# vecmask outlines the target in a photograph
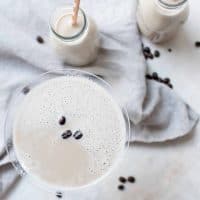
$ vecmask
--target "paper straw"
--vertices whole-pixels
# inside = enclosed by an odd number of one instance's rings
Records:
[[[74,0],[74,4],[72,18],[72,25],[76,25],[77,23],[78,12],[79,10],[80,0]]]

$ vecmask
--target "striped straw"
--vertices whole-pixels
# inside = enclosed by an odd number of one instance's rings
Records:
[[[72,25],[76,25],[77,23],[78,12],[79,10],[80,0],[74,0],[74,4],[72,18]]]

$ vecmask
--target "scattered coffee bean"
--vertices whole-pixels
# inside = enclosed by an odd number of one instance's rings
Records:
[[[64,125],[66,121],[66,119],[63,115],[59,120],[59,124],[62,125]]]
[[[151,51],[149,47],[145,47],[144,46],[143,51],[147,53],[151,53]]]
[[[129,181],[127,182],[134,183],[135,182],[135,178],[133,176],[129,176],[127,180]]]
[[[164,83],[169,84],[170,83],[170,79],[169,78],[165,78],[164,81]]]
[[[61,135],[63,139],[66,139],[72,136],[72,131],[70,130],[68,130],[63,133],[61,134],[63,135]]]
[[[152,76],[154,80],[158,80],[158,78],[159,78],[157,73],[155,71],[154,73],[153,71]]]
[[[25,94],[29,93],[30,89],[30,88],[26,86],[26,88],[25,86],[22,90],[22,92]]]
[[[163,79],[162,78],[158,78],[158,82],[163,83]]]
[[[149,56],[150,59],[153,59],[154,57],[152,53],[150,53]]]
[[[149,56],[149,53],[147,52],[143,52],[145,58],[146,60]]]
[[[122,191],[123,190],[125,189],[124,185],[120,185],[119,184],[118,189]]]
[[[150,52],[151,53],[145,52],[143,52],[144,55],[147,60],[148,58],[153,59],[154,57],[152,53]]]
[[[82,132],[79,130],[75,132],[73,136],[74,138],[78,140],[79,138],[80,140],[83,136]]]
[[[168,52],[172,52],[172,49],[170,48],[169,47]]]
[[[38,37],[36,38],[38,43],[43,44],[44,43],[44,39],[40,36],[36,36]]]
[[[154,51],[154,56],[156,57],[160,57],[160,52],[157,50]]]
[[[146,78],[148,79],[152,79],[152,76],[150,74],[146,74]]]
[[[56,197],[61,198],[62,198],[62,193],[61,192],[57,192],[56,195]]]
[[[200,41],[196,41],[195,44],[196,47],[200,47]]]
[[[161,83],[163,83],[167,85],[168,87],[173,88],[173,86],[170,82],[170,79],[168,78],[163,78],[165,79],[160,78],[156,72],[154,72],[153,71],[152,76],[150,74],[146,74],[146,78],[151,80],[152,79]]]
[[[119,181],[122,183],[125,183],[127,181],[125,177],[119,177]]]
[[[172,84],[168,84],[168,86],[172,89],[173,89],[173,85]]]

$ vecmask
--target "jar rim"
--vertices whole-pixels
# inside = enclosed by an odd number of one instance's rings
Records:
[[[176,3],[167,3],[166,0],[158,0],[159,4],[165,8],[171,9],[175,9],[185,4],[188,0],[183,0]]]
[[[83,26],[79,32],[74,35],[65,37],[66,36],[64,36],[60,34],[56,32],[58,31],[56,31],[53,23],[55,23],[55,19],[54,19],[56,12],[57,12],[62,9],[63,10],[67,10],[65,11],[69,10],[72,11],[73,9],[73,5],[70,5],[70,4],[66,6],[61,6],[56,8],[53,13],[53,14],[50,18],[49,27],[52,33],[58,38],[62,40],[69,41],[76,39],[81,36],[84,32],[87,26],[87,24],[88,24],[86,15],[83,9],[79,8],[79,11],[83,17],[84,24],[83,25]]]

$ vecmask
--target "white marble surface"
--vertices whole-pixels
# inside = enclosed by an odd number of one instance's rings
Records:
[[[130,147],[122,163],[105,181],[93,188],[73,194],[65,194],[62,199],[71,200],[79,199],[96,200],[109,200],[113,199],[118,200],[179,200],[196,200],[200,199],[200,137],[200,125],[198,125],[195,131],[188,136],[175,141],[158,144],[136,144]],[[154,49],[159,49],[162,57],[149,61],[150,71],[157,71],[161,77],[170,77],[177,93],[195,109],[200,114],[200,94],[199,90],[200,84],[200,49],[194,48],[194,42],[200,39],[200,1],[194,0],[190,0],[191,12],[188,22],[178,34],[176,38],[164,45],[152,45],[149,41],[145,39],[145,44],[150,46]],[[41,200],[46,199],[50,200],[56,199],[55,194],[44,191],[37,187],[32,185],[24,177],[17,185],[11,195],[6,198],[9,200]],[[117,179],[119,175],[127,176],[132,175],[136,177],[136,184],[127,184],[124,192],[118,192],[117,187],[118,183]],[[171,47],[173,51],[170,53],[166,50]]]

